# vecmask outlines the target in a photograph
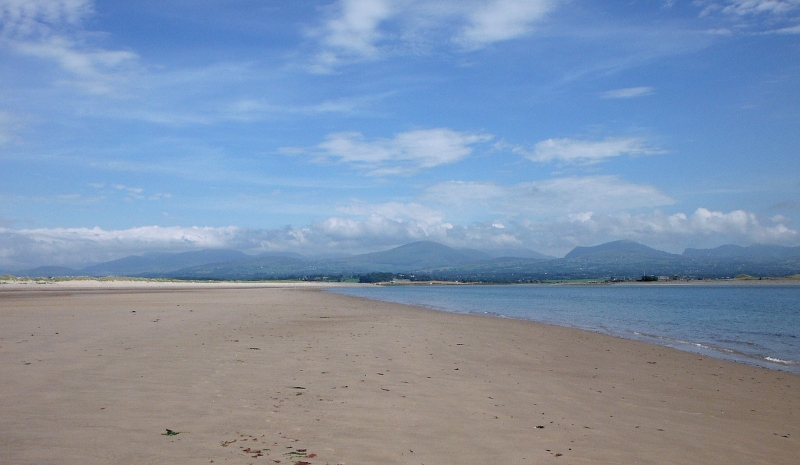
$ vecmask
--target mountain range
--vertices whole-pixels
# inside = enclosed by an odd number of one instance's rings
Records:
[[[134,256],[97,264],[78,270],[61,267],[41,267],[14,273],[21,276],[119,276],[188,279],[253,280],[291,278],[298,279],[363,276],[372,273],[403,274],[407,276],[453,280],[501,282],[521,282],[566,279],[633,278],[649,275],[657,275],[709,278],[731,277],[742,274],[757,276],[787,276],[800,273],[800,248],[765,245],[740,246],[726,245],[711,249],[687,249],[681,254],[672,254],[631,241],[621,240],[590,247],[577,247],[562,258],[549,257],[529,250],[522,250],[519,256],[498,256],[471,249],[456,249],[429,241],[415,242],[384,251],[344,257],[324,258],[310,258],[290,253],[267,253],[254,256],[233,250],[206,250],[178,253],[158,253]]]

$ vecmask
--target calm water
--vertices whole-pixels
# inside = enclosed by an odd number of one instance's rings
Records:
[[[794,372],[800,374],[800,286],[648,286],[626,285],[602,286],[471,286],[377,286],[336,289],[332,292],[386,301],[417,305],[450,312],[486,314],[580,328],[632,339],[641,340],[726,359]]]

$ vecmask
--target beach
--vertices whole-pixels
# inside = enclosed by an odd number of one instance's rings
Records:
[[[800,453],[800,376],[575,329],[476,315],[455,314],[322,292],[320,285],[192,284],[87,281],[78,283],[0,285],[0,464],[204,464],[208,463],[357,464],[617,463],[622,464],[796,464]]]

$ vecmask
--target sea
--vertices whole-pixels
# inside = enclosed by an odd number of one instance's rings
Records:
[[[417,285],[371,286],[331,289],[330,292],[384,301],[420,306],[441,311],[487,315],[578,328],[624,338],[638,340],[727,360],[800,374],[800,286],[788,285],[637,285],[633,284],[597,285]]]

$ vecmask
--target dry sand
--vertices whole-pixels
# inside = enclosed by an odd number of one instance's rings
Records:
[[[89,287],[0,285],[0,464],[396,464],[614,464],[800,464],[800,376],[727,362],[665,348],[572,329],[480,316],[459,315],[330,294],[302,287],[148,286]]]

